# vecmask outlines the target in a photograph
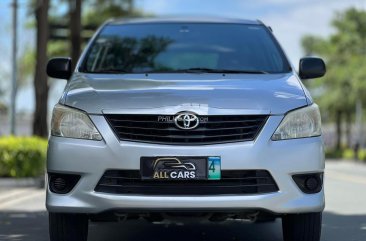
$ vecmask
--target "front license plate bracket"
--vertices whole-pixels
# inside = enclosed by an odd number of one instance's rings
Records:
[[[140,157],[140,172],[142,180],[187,180],[219,180],[221,177],[221,158],[219,157],[185,156],[184,157],[178,156],[174,156],[170,157]]]

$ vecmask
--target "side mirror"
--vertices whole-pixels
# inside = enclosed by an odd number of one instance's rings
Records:
[[[305,79],[318,78],[324,76],[326,72],[326,67],[324,62],[321,58],[311,57],[305,57],[300,60],[299,67],[299,76],[301,79]]]
[[[48,62],[46,71],[48,76],[53,78],[64,79],[69,80],[72,74],[72,71],[71,58],[53,58],[48,61]]]

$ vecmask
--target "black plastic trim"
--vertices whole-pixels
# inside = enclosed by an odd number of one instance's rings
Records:
[[[221,180],[182,180],[178,181],[156,180],[142,180],[141,177],[140,170],[107,170],[103,175],[95,188],[96,192],[117,194],[126,195],[149,195],[153,196],[170,195],[179,196],[183,195],[190,196],[228,195],[257,195],[278,192],[279,189],[275,181],[269,172],[265,170],[222,170],[221,175]]]
[[[318,193],[322,190],[323,186],[323,173],[307,173],[305,174],[297,174],[292,176],[293,179],[302,192],[308,194],[313,194]],[[307,188],[305,183],[308,178],[315,178],[318,182],[318,186],[314,189],[312,190]]]
[[[57,194],[66,194],[70,192],[76,185],[79,181],[81,177],[80,175],[73,174],[53,173],[48,173],[49,187],[50,191]],[[59,189],[56,187],[55,186],[55,181],[59,178],[61,178],[65,180],[65,188],[61,189]]]
[[[166,122],[159,122],[151,119],[160,116],[148,114],[144,115],[130,114],[105,114],[103,115],[119,141],[171,145],[182,145],[191,146],[204,145],[221,144],[242,142],[255,140],[269,119],[269,115],[197,115],[197,117],[201,117],[216,118],[217,120],[200,124],[195,130],[181,130],[176,127],[174,123]],[[136,124],[128,126],[118,126],[118,123],[127,121],[136,122]],[[232,134],[222,133],[222,132],[228,123],[230,125]],[[151,128],[150,133],[146,134],[142,134],[140,129],[147,126]],[[254,123],[247,130],[243,130],[250,122]],[[235,121],[231,121],[230,118],[240,118],[240,120]],[[220,132],[219,134],[210,136],[212,132]],[[165,115],[174,118],[176,115]],[[212,128],[207,128],[209,124]],[[196,134],[200,132],[203,134]]]

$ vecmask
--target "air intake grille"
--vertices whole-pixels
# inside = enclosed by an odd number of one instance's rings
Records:
[[[202,180],[180,181],[141,180],[140,171],[138,170],[108,170],[103,175],[95,189],[96,192],[119,194],[161,195],[235,195],[262,194],[266,193],[277,192],[278,188],[274,180],[269,172],[264,170],[223,170],[221,176],[222,176],[221,180]]]
[[[192,145],[213,144],[233,142],[248,141],[254,140],[267,120],[268,116],[264,115],[226,115],[220,116],[216,115],[204,116],[197,116],[201,121],[196,128],[189,130],[183,130],[177,127],[174,121],[174,115],[168,116],[147,115],[106,114],[105,117],[119,139],[130,141],[169,144],[183,144]]]

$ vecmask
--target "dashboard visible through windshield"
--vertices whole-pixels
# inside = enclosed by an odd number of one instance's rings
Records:
[[[244,24],[187,23],[154,23],[144,24],[138,23],[136,24],[108,24],[102,29],[89,48],[79,71],[91,73],[196,73],[204,72],[213,73],[253,73],[260,74],[289,72],[291,68],[282,51],[266,27],[262,25]]]

